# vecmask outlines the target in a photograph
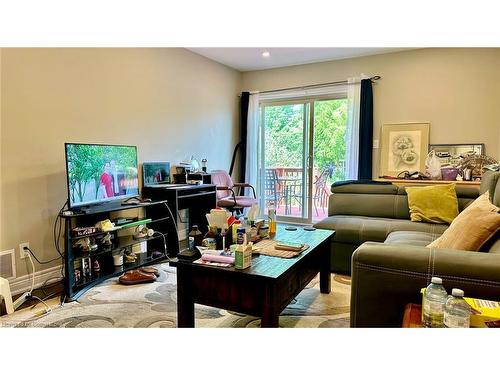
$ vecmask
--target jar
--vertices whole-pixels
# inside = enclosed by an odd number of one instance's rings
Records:
[[[246,233],[245,228],[241,227],[240,227],[238,228],[237,229],[237,239],[236,243],[240,245],[244,244],[245,243],[245,239]]]
[[[269,226],[264,224],[264,225],[261,226],[259,230],[259,236],[260,238],[264,238],[269,236]]]

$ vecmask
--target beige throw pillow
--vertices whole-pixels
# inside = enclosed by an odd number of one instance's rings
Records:
[[[473,202],[456,217],[442,235],[426,247],[441,249],[456,249],[472,251],[478,251],[484,243],[496,233],[500,228],[500,208],[492,204],[489,199],[489,194],[487,191]]]

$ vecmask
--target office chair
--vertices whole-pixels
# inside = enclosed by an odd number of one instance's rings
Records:
[[[233,182],[229,174],[223,170],[211,170],[212,178],[212,183],[216,185],[217,205],[219,207],[228,209],[231,212],[235,212],[238,214],[242,214],[244,208],[257,204],[256,194],[253,186],[247,183],[233,183]],[[247,187],[252,189],[253,197],[245,196],[241,196],[242,190]],[[236,194],[234,188],[238,188],[238,194]]]

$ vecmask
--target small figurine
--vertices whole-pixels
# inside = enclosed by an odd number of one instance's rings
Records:
[[[90,257],[88,257],[82,259],[82,269],[83,277],[86,278],[87,278],[91,276],[91,261]]]
[[[90,238],[90,251],[96,251],[98,249],[98,245],[96,243],[96,239],[94,238]]]
[[[154,259],[158,258],[165,255],[161,252],[157,250],[156,250],[152,252],[151,257]]]
[[[125,259],[125,263],[134,263],[136,260],[137,259],[137,255],[132,252],[131,249],[127,249],[126,251],[125,249],[125,253],[124,255]]]
[[[90,252],[91,248],[90,244],[90,240],[87,236],[87,238],[83,238],[78,240],[75,244],[75,246],[80,247],[80,249],[84,252]]]
[[[111,247],[112,243],[111,241],[112,237],[111,233],[108,232],[105,236],[100,239],[100,241],[103,246],[103,247],[107,248]]]
[[[93,272],[98,273],[100,270],[100,265],[98,261],[99,260],[95,260],[93,261],[92,270]]]
[[[74,271],[74,278],[75,284],[79,284],[81,281],[81,274],[80,270],[76,269]]]

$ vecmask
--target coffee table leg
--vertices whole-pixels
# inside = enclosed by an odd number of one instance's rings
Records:
[[[274,285],[268,285],[263,292],[264,302],[262,307],[261,322],[261,328],[279,328],[279,313],[277,310],[276,301],[274,297]]]
[[[177,316],[178,324],[177,324],[179,328],[194,328],[195,324],[194,307],[194,302],[192,297],[190,283],[190,279],[189,275],[184,275],[183,270],[177,269]]]
[[[331,292],[331,282],[330,259],[330,245],[331,244],[327,243],[323,245],[320,268],[320,292],[323,293],[327,293],[327,294]]]
[[[264,311],[261,320],[261,327],[264,328],[279,328],[279,314],[278,314],[272,309],[268,309]]]

